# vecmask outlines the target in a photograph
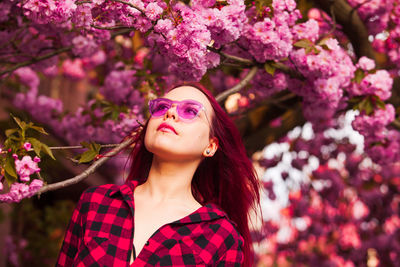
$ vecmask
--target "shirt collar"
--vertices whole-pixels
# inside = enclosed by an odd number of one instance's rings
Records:
[[[207,203],[207,204],[201,207],[189,215],[173,223],[194,223],[204,221],[209,221],[224,217],[228,218],[227,214],[223,211],[215,204],[211,203]],[[123,199],[128,200],[132,200],[133,193],[135,188],[139,183],[137,180],[130,180],[121,185],[110,188],[109,196],[111,197],[119,193],[122,195]]]

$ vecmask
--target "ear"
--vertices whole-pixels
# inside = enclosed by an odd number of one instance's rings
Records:
[[[215,137],[214,137],[210,139],[209,144],[204,151],[203,154],[204,157],[212,157],[216,152],[219,146],[219,142],[217,138]]]

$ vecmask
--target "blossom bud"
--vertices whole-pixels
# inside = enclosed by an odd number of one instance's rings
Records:
[[[27,149],[27,151],[31,149],[31,144],[29,142],[25,142],[23,146],[26,151]]]

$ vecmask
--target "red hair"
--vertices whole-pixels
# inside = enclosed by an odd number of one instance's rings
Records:
[[[185,83],[174,86],[172,89],[182,86],[191,86],[201,91],[208,99],[213,109],[214,113],[211,124],[212,128],[210,134],[218,139],[219,143],[219,147],[214,156],[205,158],[199,165],[192,179],[192,192],[197,201],[204,205],[210,202],[219,205],[237,225],[237,229],[244,239],[244,262],[243,266],[248,267],[252,266],[253,260],[252,242],[249,227],[249,214],[252,209],[256,209],[260,199],[260,185],[255,171],[251,162],[248,158],[240,135],[236,127],[224,110],[220,106],[212,94],[199,83]],[[138,180],[140,184],[146,181],[151,166],[153,154],[146,149],[144,143],[144,138],[148,121],[144,126],[143,130],[136,137],[136,145],[130,155],[131,163],[131,168],[128,176],[128,180]]]

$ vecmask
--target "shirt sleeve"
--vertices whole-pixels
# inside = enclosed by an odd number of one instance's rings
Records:
[[[66,231],[63,243],[56,263],[56,267],[67,266],[73,266],[73,261],[78,250],[80,243],[82,239],[82,228],[81,219],[83,210],[82,209],[82,204],[84,197],[84,192],[81,197],[74,210]]]
[[[226,247],[226,251],[221,256],[216,265],[216,266],[220,267],[225,266],[231,266],[238,267],[242,266],[243,262],[244,262],[243,243],[243,238],[239,235],[234,235],[230,234],[225,240],[224,242]]]

